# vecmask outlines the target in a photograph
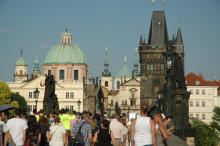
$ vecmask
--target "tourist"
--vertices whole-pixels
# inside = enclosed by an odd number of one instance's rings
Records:
[[[11,119],[8,120],[6,124],[6,126],[4,132],[7,132],[7,136],[5,137],[7,137],[5,141],[5,146],[6,144],[6,143],[10,141],[10,142],[13,146],[15,144],[19,146],[24,144],[26,137],[25,138],[26,134],[26,129],[28,128],[27,124],[25,120],[21,119],[21,110],[19,109],[15,109],[15,117]]]
[[[54,118],[55,125],[54,123],[54,125],[50,127],[50,132],[48,136],[49,145],[52,146],[67,146],[66,130],[65,129],[62,125],[61,123],[60,125],[60,119],[58,116]]]
[[[49,146],[49,144],[47,140],[47,136],[49,133],[50,132],[49,127],[50,127],[49,124],[48,119],[44,116],[40,118],[38,123],[40,130],[41,137],[39,146]]]
[[[154,122],[151,118],[147,116],[148,109],[148,105],[149,104],[145,103],[141,105],[140,117],[139,117],[135,120],[132,123],[130,132],[131,136],[131,146],[157,146],[156,139],[155,123]]]
[[[35,146],[39,145],[40,140],[41,136],[39,127],[37,123],[36,117],[34,115],[30,115],[28,118],[27,123],[28,127],[26,131],[26,135],[25,146]]]
[[[110,122],[108,120],[104,119],[103,120],[101,124],[101,128],[97,130],[94,136],[93,141],[96,145],[94,146],[112,146],[112,142],[114,146],[115,144],[116,146],[115,141],[113,135],[111,134],[109,130],[109,126]]]
[[[113,115],[112,119],[113,118],[110,123],[110,131],[114,138],[114,140],[116,144],[116,146],[120,146],[122,145],[122,141],[121,140],[123,137],[124,127],[122,123],[120,121],[120,116],[117,114],[113,114]]]
[[[82,114],[82,119],[77,121],[76,125],[75,123],[72,129],[72,133],[71,134],[74,140],[74,145],[77,142],[80,142],[78,141],[75,140],[79,140],[75,138],[79,138],[76,136],[79,135],[80,132],[82,135],[82,137],[83,141],[80,141],[81,142],[79,143],[84,143],[83,146],[90,146],[90,142],[92,142],[92,128],[88,122],[89,118],[89,114],[88,113],[84,111]],[[81,140],[81,137],[80,138]]]

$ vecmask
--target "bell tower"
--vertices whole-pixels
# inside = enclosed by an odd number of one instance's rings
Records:
[[[27,69],[28,65],[27,66],[26,62],[23,57],[22,50],[20,52],[20,56],[18,60],[16,61],[15,68],[14,81],[17,82],[22,82],[28,79],[28,73]]]
[[[145,42],[145,38],[144,40],[141,35],[139,45],[140,68],[141,72],[140,71],[141,78],[140,87],[141,85],[140,91],[141,101],[146,100],[148,100],[149,104],[150,104],[154,101],[157,96],[158,91],[162,89],[165,82],[165,60],[163,56],[164,51],[165,52],[168,45],[168,35],[166,21],[165,15],[164,11],[153,11],[149,33],[148,40],[148,42]]]

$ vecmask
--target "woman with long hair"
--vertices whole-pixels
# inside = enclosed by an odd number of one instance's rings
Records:
[[[109,128],[110,122],[108,120],[104,119],[103,119],[101,123],[101,128],[99,128],[99,129],[95,134],[93,140],[94,143],[96,143],[96,146],[112,146],[111,141],[115,146],[114,138],[112,134],[110,132]]]
[[[30,115],[28,118],[27,123],[28,127],[26,131],[26,138],[24,146],[38,146],[39,144],[39,143],[41,136],[38,124],[37,123],[36,117],[34,115]]]
[[[49,123],[47,117],[43,116],[41,117],[40,118],[38,122],[40,130],[41,137],[40,142],[40,144],[38,145],[43,146],[49,146],[47,139],[47,135],[48,135],[50,130],[49,129]]]
[[[148,109],[148,105],[147,103],[143,103],[141,106],[140,117],[139,117],[135,120],[132,122],[130,134],[131,134],[131,146],[157,146],[156,139],[155,123],[154,122],[151,118],[147,116]]]

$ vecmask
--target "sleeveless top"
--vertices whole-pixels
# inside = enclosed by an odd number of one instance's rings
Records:
[[[150,119],[151,121],[150,117],[140,117],[138,118],[137,119],[135,125],[135,129],[134,136],[135,146],[140,146],[145,145],[152,144],[151,128]]]

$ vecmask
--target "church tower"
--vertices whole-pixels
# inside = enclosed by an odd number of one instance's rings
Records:
[[[15,69],[14,80],[16,82],[22,82],[27,80],[28,78],[28,73],[27,69],[28,65],[27,66],[26,62],[23,57],[22,50],[21,50],[19,59],[16,61]]]
[[[105,49],[105,56],[104,67],[104,71],[102,72],[101,81],[101,85],[108,89],[108,91],[111,91],[112,89],[112,79],[111,72],[109,70],[109,64],[108,60],[107,47]]]
[[[142,36],[141,36],[139,44],[139,54],[140,58],[139,63],[140,61],[141,78],[140,87],[141,85],[140,91],[141,101],[146,100],[148,100],[150,104],[151,103],[153,102],[158,95],[156,94],[162,89],[165,82],[165,60],[163,54],[165,52],[169,42],[167,29],[165,15],[164,11],[153,11],[151,22],[148,39],[148,42],[143,41]]]
[[[39,60],[38,62],[37,56],[34,62],[33,73],[32,72],[33,76],[34,77],[35,77],[39,75],[40,73]]]

